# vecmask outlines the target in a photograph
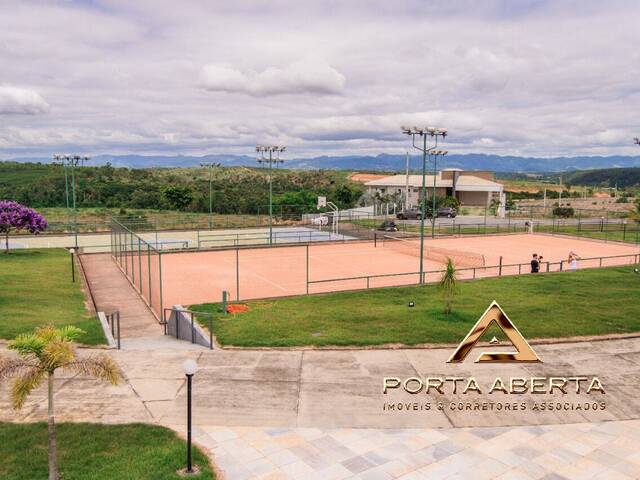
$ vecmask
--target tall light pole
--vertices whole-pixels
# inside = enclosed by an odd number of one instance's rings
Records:
[[[285,162],[279,158],[279,154],[285,151],[286,147],[284,146],[262,146],[258,145],[256,148],[256,152],[260,153],[261,157],[256,161],[262,165],[267,165],[269,169],[268,180],[269,178],[269,245],[272,245],[273,241],[273,224],[272,199],[273,195],[272,180],[272,171],[273,165]],[[268,152],[268,158],[264,155]]]
[[[73,225],[75,236],[75,247],[78,248],[77,229],[76,191],[75,170],[79,165],[84,166],[84,162],[90,160],[90,156],[72,155],[64,154],[66,155],[55,154],[53,157],[55,163],[61,163],[64,169],[65,175],[65,180],[66,200],[67,208],[69,208],[69,193],[67,168],[70,168],[71,174],[72,205],[73,213]]]
[[[220,167],[221,165],[220,163],[208,162],[204,162],[200,163],[200,167],[207,167],[209,171],[209,229],[212,229],[212,172],[214,167]]]
[[[66,167],[64,163],[64,155],[54,154],[53,157],[53,163],[56,164],[63,165],[63,167],[65,178],[65,191],[66,207],[68,210],[70,206],[69,199],[69,193],[68,176]]]
[[[406,168],[405,189],[405,197],[404,206],[405,212],[409,207],[408,203],[409,189],[409,153],[407,150],[406,155]]]
[[[430,152],[430,154],[433,158],[433,184],[432,207],[432,222],[431,235],[433,239],[435,236],[436,209],[436,188],[437,166],[437,158],[439,155],[443,157],[448,153],[448,151],[440,150],[435,150]]]
[[[401,127],[402,133],[412,137],[412,146],[416,149],[422,152],[423,156],[422,169],[421,207],[420,226],[420,276],[419,283],[424,284],[424,221],[426,213],[426,170],[427,156],[429,152],[437,148],[438,138],[440,137],[445,138],[447,134],[447,129],[428,127],[406,127]],[[433,147],[427,148],[427,137],[431,137],[436,141]],[[422,137],[422,146],[416,144],[416,137]]]

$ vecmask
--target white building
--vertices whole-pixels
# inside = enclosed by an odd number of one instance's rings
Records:
[[[465,171],[458,169],[446,169],[437,173],[435,182],[437,198],[447,196],[456,198],[462,206],[482,206],[489,205],[493,199],[499,200],[504,205],[503,185],[494,181],[495,177],[492,172],[470,171]],[[367,182],[368,193],[373,196],[377,193],[381,196],[393,196],[400,201],[400,206],[409,208],[418,206],[420,202],[420,194],[422,183],[422,175],[395,175]],[[434,182],[434,175],[426,175],[426,192],[427,198],[431,198]]]

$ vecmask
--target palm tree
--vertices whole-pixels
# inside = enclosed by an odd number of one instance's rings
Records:
[[[444,313],[448,315],[451,313],[452,309],[453,298],[457,291],[457,270],[453,261],[449,258],[447,258],[447,264],[439,283],[439,284],[443,291],[444,299]]]
[[[54,413],[53,383],[55,371],[61,369],[78,374],[87,374],[116,385],[121,377],[114,361],[107,354],[78,358],[72,341],[84,332],[80,329],[72,326],[57,328],[51,326],[39,327],[32,333],[20,335],[8,343],[8,348],[17,352],[18,358],[0,357],[0,380],[12,377],[11,397],[14,409],[18,410],[22,407],[30,393],[46,379],[48,383],[48,444],[49,480],[59,480]]]

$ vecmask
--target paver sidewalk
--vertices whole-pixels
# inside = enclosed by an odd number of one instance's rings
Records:
[[[211,451],[216,463],[228,480],[393,480],[589,480],[630,480],[640,478],[640,420],[630,421],[537,426],[425,429],[368,429],[264,428],[203,426],[195,429],[195,440]]]

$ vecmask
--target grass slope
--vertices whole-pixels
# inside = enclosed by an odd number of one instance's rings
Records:
[[[176,471],[186,465],[186,443],[168,428],[142,424],[112,425],[60,423],[57,430],[58,459],[61,476],[64,480],[116,480],[120,479],[153,480],[179,479]],[[29,424],[0,423],[0,478],[16,480],[44,480],[48,477],[47,454],[47,427],[45,422]],[[197,479],[208,480],[216,478],[206,457],[197,447],[194,451],[194,463],[201,467],[202,473]]]
[[[443,315],[442,293],[436,285],[381,289],[249,302],[250,312],[224,316],[219,313],[219,304],[192,305],[193,310],[215,312],[214,332],[221,344],[248,347],[264,346],[341,345],[372,345],[388,343],[416,344],[423,343],[457,343],[465,336],[493,299],[497,300],[526,338],[550,338],[640,331],[640,278],[630,267],[487,279],[460,283],[451,315]],[[408,301],[415,301],[415,308],[407,307]]]
[[[8,255],[0,252],[0,338],[11,339],[21,333],[32,331],[36,327],[50,322],[57,326],[66,325],[75,325],[86,332],[77,341],[87,344],[97,344],[106,343],[100,324],[85,308],[85,298],[80,286],[79,274],[76,270],[76,283],[71,283],[70,258],[69,253],[63,249],[31,249],[29,250],[12,250]]]

